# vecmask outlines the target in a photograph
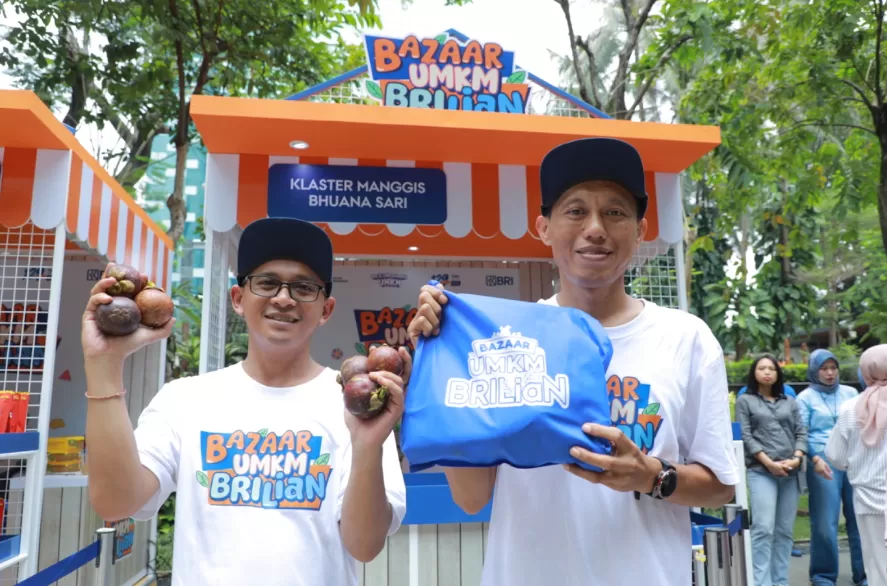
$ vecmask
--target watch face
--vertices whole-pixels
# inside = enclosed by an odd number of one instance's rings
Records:
[[[661,483],[661,489],[660,491],[663,497],[667,497],[671,495],[675,489],[677,480],[676,470],[672,469],[668,469],[665,473]]]

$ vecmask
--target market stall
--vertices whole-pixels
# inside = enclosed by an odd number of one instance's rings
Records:
[[[420,286],[433,277],[456,291],[534,301],[554,293],[558,278],[534,225],[540,209],[539,166],[546,151],[559,144],[580,137],[603,136],[623,139],[638,148],[647,168],[649,231],[625,283],[633,293],[669,307],[687,308],[683,261],[683,222],[680,173],[720,143],[718,128],[614,120],[518,66],[513,52],[451,31],[434,37],[366,36],[367,64],[284,101],[194,96],[190,111],[208,152],[205,215],[207,254],[201,339],[201,373],[224,367],[229,286],[241,230],[253,220],[270,216],[300,217],[322,226],[331,237],[338,262],[334,274],[337,308],[332,320],[314,337],[313,357],[331,367],[378,342],[408,346],[406,332]],[[442,475],[433,472],[407,475],[408,509],[404,527],[388,541],[385,551],[365,568],[363,579],[367,586],[392,584],[473,586],[479,583],[490,507],[475,516],[464,515],[453,502]]]
[[[0,91],[0,323],[2,334],[0,406],[11,396],[12,409],[0,413],[0,584],[14,584],[93,543],[96,529],[107,524],[91,509],[87,493],[88,449],[84,442],[86,406],[80,320],[91,290],[109,260],[133,265],[163,288],[170,284],[173,243],[35,95],[27,91]],[[146,580],[150,545],[156,530],[152,524],[125,519],[108,524],[117,528],[114,584],[134,584]],[[165,379],[165,343],[157,343],[131,356],[126,365],[126,398],[133,423]],[[58,582],[61,586],[92,584],[95,564],[89,564]]]

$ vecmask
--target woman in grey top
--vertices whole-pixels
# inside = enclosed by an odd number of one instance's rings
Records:
[[[748,374],[747,392],[736,400],[736,414],[741,426],[747,466],[752,520],[751,535],[755,586],[787,586],[790,557],[793,544],[793,529],[800,493],[798,473],[807,444],[807,431],[802,421],[797,403],[785,394],[783,376],[777,360],[772,355],[762,355],[752,365]]]

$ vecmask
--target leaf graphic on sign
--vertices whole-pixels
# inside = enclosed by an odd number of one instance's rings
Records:
[[[445,43],[448,39],[448,33],[444,33],[439,35],[434,39],[439,43],[441,44]]]
[[[653,403],[644,408],[643,414],[648,415],[655,415],[658,413],[660,405],[659,403]]]
[[[368,354],[364,345],[358,342],[356,343],[355,344],[355,348],[358,353],[365,356]]]
[[[366,87],[369,94],[373,97],[379,99],[383,98],[382,91],[378,83],[371,80],[366,80]]]
[[[314,462],[314,464],[319,466],[322,465],[327,465],[329,462],[330,458],[330,454],[326,453],[319,456]]]
[[[200,485],[204,487],[208,487],[209,483],[207,475],[202,471],[197,471],[196,474],[197,480]]]
[[[411,306],[412,305],[408,304],[404,306],[403,309],[405,312],[409,312],[411,308]]]
[[[514,71],[507,79],[506,83],[515,84],[520,84],[525,83],[527,75],[527,71]]]
[[[268,433],[270,431],[266,428],[262,428],[264,429],[261,429],[257,432],[259,436],[264,438]]]

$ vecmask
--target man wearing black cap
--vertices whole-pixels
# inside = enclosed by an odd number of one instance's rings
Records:
[[[536,225],[541,238],[551,249],[560,277],[560,292],[539,303],[585,310],[605,327],[615,352],[607,373],[612,427],[585,424],[584,432],[611,440],[613,455],[603,457],[575,447],[570,455],[605,470],[597,474],[575,466],[554,466],[520,470],[504,464],[495,468],[446,469],[454,500],[470,514],[479,511],[494,497],[481,586],[535,586],[549,583],[603,586],[648,584],[659,586],[691,584],[691,545],[689,507],[718,507],[731,501],[739,479],[732,439],[723,351],[707,325],[693,315],[629,296],[624,287],[624,275],[647,230],[645,177],[641,157],[631,145],[615,139],[581,139],[561,145],[547,154],[541,166],[542,209]],[[417,314],[409,327],[412,338],[437,334],[446,297],[442,289],[425,286],[420,293]]]
[[[167,383],[142,413],[134,432],[123,396],[123,362],[128,355],[171,334],[172,322],[157,331],[143,327],[127,337],[105,337],[95,325],[95,308],[111,299],[105,291],[115,280],[105,279],[96,284],[84,315],[82,340],[88,389],[87,440],[90,461],[89,486],[91,504],[103,519],[150,519],[173,491],[177,493],[172,584],[176,586],[220,585],[307,586],[358,585],[358,561],[369,562],[382,550],[386,537],[397,530],[405,513],[405,489],[392,428],[402,412],[404,380],[409,379],[410,355],[403,349],[404,379],[386,372],[369,375],[391,391],[385,410],[371,420],[359,420],[345,410],[336,372],[317,364],[310,355],[311,335],[330,318],[336,303],[331,295],[333,258],[331,242],[320,227],[296,219],[262,219],[246,227],[239,242],[237,284],[230,292],[234,310],[246,320],[249,342],[247,359],[224,369]]]

